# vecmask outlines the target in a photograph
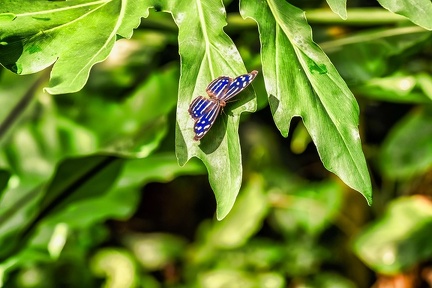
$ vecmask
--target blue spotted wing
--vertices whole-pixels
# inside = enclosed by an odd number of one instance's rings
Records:
[[[254,79],[258,72],[254,70],[250,73],[239,76],[234,79],[224,76],[219,77],[211,82],[207,87],[206,91],[210,98],[199,96],[192,101],[189,107],[189,113],[195,121],[194,130],[195,133],[194,140],[200,140],[209,130],[211,128],[220,112],[221,108],[225,106],[227,101],[232,98],[246,88]]]
[[[220,99],[226,92],[233,80],[233,79],[227,76],[220,76],[214,80],[207,86],[206,91],[208,95],[212,98]]]
[[[246,88],[254,79],[258,73],[258,72],[254,70],[250,73],[238,76],[231,82],[227,89],[225,93],[219,97],[219,100],[227,101],[235,96]]]
[[[217,99],[211,98],[207,98],[202,96],[198,96],[191,104],[189,110],[190,115],[195,121],[194,129],[195,135],[194,140],[198,140],[202,138],[209,130],[214,123],[220,111],[221,107],[222,107]]]

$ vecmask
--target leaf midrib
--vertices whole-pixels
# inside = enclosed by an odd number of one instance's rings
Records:
[[[206,25],[206,21],[204,15],[202,4],[201,0],[196,0],[196,3],[198,12],[198,16],[200,20],[201,26],[200,24],[203,35],[205,44],[205,56],[207,59],[208,64],[212,79],[216,79],[215,78],[213,67],[211,60],[210,51],[210,41],[208,37],[208,34]]]
[[[122,21],[121,20],[123,19],[126,12],[126,8],[128,1],[129,0],[121,0],[121,5],[120,12],[117,18],[116,24],[112,30],[110,34],[106,39],[107,39],[99,49],[90,59],[87,63],[87,64],[83,66],[71,81],[71,83],[74,83],[77,78],[83,71],[87,67],[94,64],[93,61],[100,53],[102,51],[107,47],[110,42],[112,38],[114,38],[117,33],[118,30],[121,25]],[[107,4],[104,4],[97,8],[98,9]],[[104,2],[108,3],[110,2],[106,1]]]
[[[351,161],[354,165],[359,174],[364,181],[363,176],[357,162],[355,161],[351,151],[348,146],[346,140],[344,136],[339,129],[339,128],[335,123],[334,119],[331,114],[322,101],[320,97],[317,97],[320,104],[323,109],[338,133],[337,134],[342,141],[344,145],[345,149],[349,153]],[[286,36],[293,45],[294,50],[300,63],[304,71],[304,63],[300,60],[303,57],[299,57],[299,52],[301,52],[297,46],[292,43],[294,43],[290,37],[288,33],[286,33],[284,27],[279,23],[285,23],[281,19],[277,9],[273,5],[272,0],[269,0],[268,3],[270,9],[275,18],[276,24],[277,22],[277,27],[280,27]],[[309,80],[309,77],[307,77],[309,82],[314,90],[315,91],[314,87],[313,82]],[[330,78],[329,79],[335,85],[337,84]],[[307,75],[309,73],[304,73]]]
[[[22,17],[38,15],[42,15],[47,14],[56,13],[69,10],[90,6],[101,4],[110,2],[113,0],[100,0],[94,2],[86,3],[75,5],[59,8],[49,10],[45,10],[36,12],[31,12],[19,14],[13,14],[17,17]]]

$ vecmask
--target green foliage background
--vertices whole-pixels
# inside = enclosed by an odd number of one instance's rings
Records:
[[[432,283],[430,228],[432,221],[431,187],[432,139],[431,105],[432,5],[430,1],[380,1],[376,8],[363,1],[344,2],[335,0],[310,2],[275,0],[208,1],[190,0],[19,1],[5,0],[0,4],[0,99],[0,287],[230,287],[368,287],[402,279],[412,287]],[[193,140],[193,121],[187,111],[191,100],[204,93],[209,82],[220,75],[236,76],[255,69],[260,72],[253,85],[226,106],[213,128],[199,143]]]

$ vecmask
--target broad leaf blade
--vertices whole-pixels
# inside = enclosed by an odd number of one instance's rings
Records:
[[[179,28],[179,51],[182,63],[177,111],[176,152],[180,164],[182,165],[192,157],[196,156],[202,160],[208,170],[210,183],[216,196],[217,206],[217,218],[221,219],[225,217],[232,207],[239,191],[242,179],[242,170],[240,146],[238,132],[239,119],[242,112],[255,110],[256,103],[251,92],[243,92],[236,97],[238,101],[228,104],[208,134],[199,142],[193,140],[194,134],[193,130],[194,122],[188,112],[189,105],[193,99],[199,95],[205,95],[206,86],[214,79],[221,75],[235,77],[246,72],[243,62],[232,40],[224,33],[223,28],[226,24],[226,13],[221,1],[202,1],[198,0],[180,1],[167,1],[167,4],[163,9],[171,12]]]
[[[261,228],[264,219],[268,212],[269,205],[265,187],[265,182],[263,178],[257,175],[252,175],[244,187],[232,211],[224,221],[214,223],[213,227],[208,233],[208,238],[209,242],[207,245],[225,248],[229,248],[238,247],[245,244],[255,232]]]
[[[50,225],[54,223],[67,223],[69,227],[80,228],[88,227],[106,219],[113,218],[117,219],[130,217],[140,202],[141,189],[146,183],[157,180],[159,182],[168,182],[180,175],[203,174],[205,168],[196,161],[191,161],[184,166],[180,168],[173,153],[150,154],[147,158],[122,160],[122,166],[118,174],[108,174],[110,170],[116,172],[116,167],[120,162],[112,163],[97,173],[108,175],[103,182],[98,182],[98,175],[93,173],[85,183],[76,180],[81,178],[83,174],[88,172],[81,169],[73,169],[74,173],[68,173],[65,177],[61,175],[67,169],[71,169],[75,163],[88,168],[84,163],[96,164],[99,159],[105,160],[100,156],[93,156],[84,158],[68,159],[61,164],[47,190],[47,194],[43,200],[46,202],[66,192],[64,181],[69,186],[75,186],[76,190],[67,198],[61,198],[66,205],[62,208],[63,202],[57,202],[57,207],[44,219],[50,219],[44,223]],[[86,211],[93,211],[93,213],[86,213]],[[55,181],[59,178],[63,181]]]
[[[416,265],[432,256],[432,248],[430,244],[430,232],[432,228],[432,204],[430,200],[425,197],[418,196],[400,198],[390,203],[389,208],[380,219],[364,230],[354,243],[354,250],[358,257],[362,259],[365,263],[375,271],[385,274],[397,274],[405,272]]]
[[[304,12],[284,1],[276,0],[260,1],[242,0],[241,5],[243,18],[253,18],[259,25],[262,53],[263,73],[270,104],[275,122],[282,134],[287,136],[291,119],[295,116],[302,117],[305,125],[315,144],[325,167],[337,175],[349,186],[363,194],[369,203],[371,203],[371,185],[365,159],[362,151],[358,128],[359,108],[351,92],[330,61],[321,49],[313,42],[311,30],[304,16]]]
[[[118,35],[128,38],[132,36],[132,29],[138,26],[139,22],[145,11],[144,1],[124,1],[118,0],[92,1],[88,0],[66,1],[34,1],[30,0],[16,1],[3,1],[0,10],[0,63],[10,70],[18,74],[28,74],[37,72],[44,69],[53,64],[49,86],[46,90],[52,94],[68,93],[75,92],[81,89],[87,80],[91,67],[95,64],[104,60],[108,55]],[[14,17],[5,17],[12,14]]]
[[[348,19],[347,18],[346,0],[327,0],[327,2],[333,12],[337,14],[344,20]]]
[[[398,1],[390,0],[377,0],[383,7],[392,12],[406,17],[411,21],[416,24],[428,30],[432,30],[432,2],[429,0],[396,0]]]
[[[407,178],[427,172],[432,166],[432,122],[431,109],[423,109],[409,114],[393,127],[383,144],[379,162],[384,175],[391,178]]]

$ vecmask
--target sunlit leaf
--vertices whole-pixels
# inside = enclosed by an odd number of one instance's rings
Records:
[[[428,30],[432,30],[432,2],[429,0],[400,0],[396,1],[390,0],[378,0],[379,3],[385,8],[394,13],[405,16],[411,21],[416,24]]]
[[[342,19],[346,20],[347,18],[346,0],[327,0],[328,5],[329,5],[333,12],[339,15]]]
[[[230,285],[235,282],[239,287],[250,288],[257,287],[257,281],[252,273],[248,273],[240,270],[222,268],[213,270],[197,275],[197,287],[206,287],[210,288],[225,287]]]
[[[34,100],[34,94],[36,89],[40,89],[41,82],[43,81],[43,75],[19,76],[1,68],[0,81],[0,104],[2,108],[0,111],[0,144],[4,144],[5,141],[12,132],[13,128],[17,127],[17,123],[29,112],[28,108]]]
[[[188,112],[190,102],[199,95],[205,95],[206,86],[214,79],[222,75],[235,77],[246,72],[243,62],[232,40],[224,33],[223,28],[226,24],[224,7],[220,1],[178,1],[172,0],[167,2],[163,8],[157,0],[156,7],[167,11],[173,14],[174,19],[179,28],[179,50],[182,62],[177,111],[176,152],[180,164],[182,165],[192,157],[196,156],[203,161],[209,172],[209,180],[215,194],[217,203],[217,219],[223,219],[231,209],[234,203],[241,185],[242,175],[241,155],[238,131],[239,119],[242,112],[255,110],[256,103],[251,92],[244,92],[237,96],[238,101],[227,106],[208,134],[199,142],[193,140],[194,135],[193,130],[194,122]]]
[[[418,85],[416,77],[410,73],[400,73],[397,75],[391,75],[387,77],[374,78],[367,81],[362,85],[355,88],[355,92],[362,96],[383,101],[388,101],[396,103],[431,103],[431,99],[422,91],[416,86]]]
[[[18,187],[22,189],[26,188],[26,197],[19,198],[13,203],[3,206],[0,212],[1,217],[0,228],[5,231],[11,230],[8,226],[13,226],[14,222],[19,221],[20,226],[12,231],[18,235],[19,240],[12,244],[11,251],[5,249],[1,252],[14,254],[16,249],[21,249],[30,238],[40,222],[51,214],[64,208],[69,204],[74,202],[101,195],[113,184],[121,167],[122,160],[118,158],[105,156],[92,156],[81,159],[70,159],[61,164],[51,183],[46,190],[42,186],[34,187]],[[18,210],[11,209],[13,204],[19,204],[22,208]],[[2,234],[3,241],[7,238]]]
[[[41,189],[41,182],[31,182],[30,180],[24,179],[25,185],[20,185],[17,187],[11,187],[5,191],[0,207],[0,244],[2,248],[0,251],[0,259],[4,260],[6,255],[13,249],[16,248],[17,237],[25,228],[29,223],[33,217],[36,217],[38,210],[39,212],[38,205],[43,195],[43,189]],[[16,176],[12,181],[17,181]],[[10,240],[14,238],[14,242]]]
[[[85,111],[87,121],[83,121],[82,126],[91,127],[93,131],[98,131],[98,138],[101,150],[117,153],[127,156],[140,157],[148,156],[153,150],[157,148],[162,140],[166,135],[169,124],[168,121],[168,114],[175,109],[177,101],[178,69],[175,67],[170,67],[162,71],[157,71],[153,73],[135,89],[127,97],[124,102],[114,102],[112,106],[105,98],[103,102],[96,101],[91,109]],[[100,107],[106,107],[111,108],[106,110]],[[100,125],[103,120],[105,125]]]
[[[375,29],[370,29],[351,34],[340,38],[320,43],[321,48],[327,53],[343,78],[351,85],[357,85],[362,84],[368,80],[388,75],[389,71],[394,71],[394,67],[406,64],[404,57],[400,57],[413,49],[417,49],[431,37],[430,33],[417,26],[404,26],[400,27]],[[357,16],[365,18],[377,11],[365,11]]]
[[[340,210],[342,205],[343,196],[342,191],[342,186],[335,182],[327,182],[310,184],[301,186],[290,193],[285,194],[277,193],[272,193],[271,197],[276,207],[274,210],[273,216],[275,223],[285,231],[292,234],[298,233],[298,231],[305,231],[313,235],[317,235],[323,231],[334,221],[335,217]]]
[[[231,212],[223,221],[215,223],[213,227],[208,233],[209,245],[221,248],[232,248],[242,245],[261,227],[263,219],[267,214],[268,207],[269,205],[265,191],[264,180],[257,175],[253,175],[245,185]]]
[[[87,80],[91,67],[96,63],[103,61],[109,54],[118,35],[129,39],[132,35],[132,30],[138,26],[145,11],[145,1],[95,0],[60,1],[34,1],[30,0],[16,1],[2,1],[0,8],[0,63],[5,67],[18,74],[28,74],[37,72],[53,64],[50,81],[47,91],[52,94],[68,93],[75,92],[81,89]]]
[[[141,234],[135,233],[133,234],[128,234],[123,237],[123,241],[135,255],[140,264],[146,269],[152,271],[162,269],[171,263],[179,259],[186,247],[185,240],[172,234],[156,233],[151,233]]]
[[[390,274],[394,274],[402,272],[413,267],[418,263],[430,258],[432,255],[432,246],[430,243],[430,232],[432,228],[432,203],[427,198],[416,196],[417,197],[403,198],[399,199],[390,204],[388,211],[382,217],[363,232],[356,241],[354,246],[356,254],[370,267],[379,273]]]
[[[105,282],[102,286],[109,287],[132,287],[138,282],[138,278],[136,266],[136,263],[128,251],[114,248],[105,248],[97,251],[93,256],[90,262],[89,267],[95,275],[101,278],[105,278]]]
[[[363,194],[367,201],[371,204],[371,185],[368,171],[362,150],[358,128],[359,108],[351,92],[330,61],[318,46],[313,42],[311,29],[304,16],[304,12],[282,0],[257,1],[243,0],[241,4],[241,12],[243,17],[252,18],[258,23],[261,41],[263,72],[270,105],[275,122],[283,136],[287,136],[292,117],[297,116],[301,117],[318,150],[320,157],[326,168],[337,175],[349,186]]]
[[[425,96],[432,100],[432,78],[430,74],[426,73],[423,72],[416,75],[416,78],[418,86],[420,87]]]
[[[383,145],[380,160],[380,165],[385,175],[392,178],[405,177],[413,176],[426,171],[432,167],[432,118],[430,108],[418,111],[414,111],[401,120],[390,132]]]
[[[40,207],[45,217],[54,211],[59,211],[72,202],[82,201],[88,198],[99,197],[109,189],[116,179],[120,172],[123,164],[123,160],[114,157],[106,156],[100,156],[96,155],[82,158],[68,159],[61,163],[57,169],[56,173],[50,184],[42,201]]]
[[[122,189],[134,187],[139,187],[151,181],[164,182],[170,181],[180,175],[200,175],[205,173],[205,168],[199,161],[195,159],[197,161],[191,160],[185,166],[180,167],[177,162],[174,154],[168,153],[157,153],[141,159],[130,159],[126,161],[118,182],[115,187],[118,189]]]

